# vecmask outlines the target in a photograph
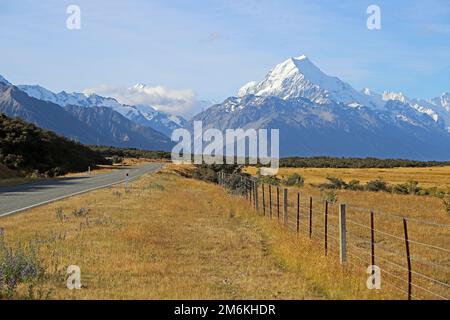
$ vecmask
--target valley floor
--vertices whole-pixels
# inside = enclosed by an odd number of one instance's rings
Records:
[[[322,254],[321,247],[308,239],[299,239],[279,226],[275,221],[270,221],[256,214],[245,200],[228,194],[220,187],[195,180],[183,178],[170,172],[163,172],[156,174],[148,174],[130,184],[129,192],[125,192],[124,186],[116,186],[67,199],[8,217],[0,218],[0,226],[4,231],[5,242],[12,246],[30,244],[36,246],[47,271],[47,279],[36,290],[49,293],[49,298],[58,299],[315,299],[384,298],[390,295],[387,289],[376,292],[367,290],[365,286],[367,275],[360,272],[352,272],[351,265],[343,269],[334,257],[325,258]],[[82,290],[70,290],[66,288],[66,270],[69,265],[78,265],[81,270]],[[27,286],[20,286],[16,298],[27,297]],[[83,208],[90,211],[79,211]]]
[[[391,184],[405,183],[410,180],[417,181],[421,187],[429,187],[450,188],[450,166],[438,166],[434,167],[412,167],[390,168],[279,168],[278,177],[288,176],[294,173],[300,173],[305,179],[305,184],[316,184],[325,183],[328,176],[341,178],[347,182],[356,179],[362,183],[366,183],[375,179],[380,178]],[[256,168],[252,167],[247,167],[248,173],[256,174]]]

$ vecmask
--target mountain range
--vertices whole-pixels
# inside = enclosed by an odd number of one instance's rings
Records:
[[[450,160],[450,93],[444,93],[438,97],[427,99],[410,98],[399,92],[389,92],[377,93],[367,88],[360,91],[338,78],[326,74],[310,61],[308,57],[303,56],[288,59],[272,68],[262,80],[249,82],[239,89],[236,96],[229,97],[222,102],[205,109],[188,121],[181,117],[167,114],[149,105],[125,105],[112,98],[93,94],[59,92],[55,93],[38,85],[21,85],[15,86],[0,76],[0,112],[12,117],[18,117],[42,127],[83,143],[166,150],[170,150],[173,145],[169,138],[174,129],[185,127],[191,129],[194,121],[202,120],[204,129],[215,128],[222,130],[239,128],[270,129],[280,129],[280,156],[338,156],[394,158],[405,158],[421,160]]]
[[[181,117],[171,115],[158,111],[155,107],[140,104],[132,106],[119,103],[116,99],[109,97],[105,97],[95,94],[73,93],[68,93],[64,91],[56,94],[38,85],[19,85],[18,88],[26,93],[30,96],[40,100],[48,101],[64,107],[71,105],[85,107],[105,107],[110,108],[119,113],[128,119],[136,123],[146,127],[150,127],[165,134],[170,137],[172,131],[177,128],[185,126],[186,120]],[[135,86],[143,86],[142,84],[138,84]]]
[[[299,57],[287,59],[270,70],[262,81],[253,81],[246,84],[239,90],[237,96],[228,98],[224,102],[215,105],[194,117],[191,121],[202,121],[204,129],[215,128],[222,130],[235,128],[280,129],[280,156],[324,156],[381,157],[407,158],[422,160],[448,160],[450,156],[450,94],[445,92],[441,97],[426,100],[406,98],[402,93],[385,92],[380,95],[366,88],[361,91],[355,90],[352,86],[336,77],[327,76],[304,55]]]
[[[47,90],[40,87],[33,86],[34,91],[31,95],[25,90],[32,90],[29,86],[20,88],[11,84],[3,78],[0,81],[0,112],[10,117],[17,117],[45,129],[51,130],[66,137],[86,144],[109,145],[121,147],[130,147],[154,150],[170,150],[173,144],[167,136],[148,125],[143,125],[129,119],[130,115],[124,116],[119,110],[123,112],[126,107],[107,105],[108,101],[112,103],[114,99],[97,96],[83,97],[79,94],[70,95],[63,93],[56,97]],[[57,98],[66,100],[54,100]]]

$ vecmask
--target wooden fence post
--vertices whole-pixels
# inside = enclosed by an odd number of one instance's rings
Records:
[[[312,225],[313,209],[313,201],[312,197],[310,197],[310,201],[309,216],[309,237],[312,238],[312,230],[313,232]]]
[[[283,220],[284,220],[284,224],[287,228],[288,224],[288,189],[286,188],[284,188],[283,193],[283,200],[284,204],[283,207],[284,211],[284,215]]]
[[[412,296],[412,270],[410,253],[410,249],[408,236],[407,221],[404,217],[403,219],[404,233],[405,240],[406,252],[408,271],[408,300],[411,300]]]
[[[299,234],[300,220],[300,194],[298,191],[297,196],[297,226],[296,224],[297,230],[297,234]]]
[[[324,228],[324,232],[325,256],[327,256],[328,250],[328,201],[325,201],[325,215]]]
[[[370,213],[371,237],[371,265],[374,266],[375,266],[375,239],[374,230],[375,232],[374,225],[374,213],[372,210]],[[376,270],[373,270],[373,274],[375,271]]]
[[[270,183],[269,185],[269,215],[271,219],[272,217],[272,191]]]
[[[244,181],[244,196],[247,201],[248,199],[248,190],[247,183],[245,179],[241,179]]]
[[[264,217],[266,215],[266,211],[265,196],[265,188],[263,183],[262,185],[262,201],[263,209],[263,213]]]
[[[346,206],[345,204],[341,204],[339,210],[339,236],[340,256],[340,260],[341,264],[344,264],[347,260],[347,253],[346,232]]]
[[[253,199],[252,201],[253,197],[253,185],[251,180],[249,180],[247,181],[249,192],[249,202],[251,206]]]
[[[280,201],[279,196],[279,188],[277,185],[277,193],[276,191],[277,199],[277,217],[278,221],[280,217],[280,203],[279,199]]]
[[[257,212],[259,209],[259,204],[258,189],[258,185],[257,181],[254,182],[255,186],[255,208]]]

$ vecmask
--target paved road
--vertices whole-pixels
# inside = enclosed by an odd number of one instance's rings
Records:
[[[126,173],[128,172],[130,180],[137,178],[148,172],[156,171],[164,165],[157,163],[151,163],[132,167],[127,167],[118,169],[111,172],[88,176],[72,177],[52,179],[47,181],[0,188],[0,217],[28,209],[40,205],[71,196],[93,190],[119,183],[124,182]]]

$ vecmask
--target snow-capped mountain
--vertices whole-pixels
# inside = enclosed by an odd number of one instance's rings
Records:
[[[68,93],[64,91],[56,94],[49,90],[38,85],[19,85],[18,88],[32,97],[57,104],[63,107],[70,106],[93,107],[106,107],[111,108],[130,120],[135,122],[140,125],[150,127],[165,134],[170,137],[172,131],[183,126],[186,122],[183,118],[170,115],[164,113],[151,106],[143,105],[132,106],[119,103],[116,99],[109,97],[104,97],[93,93],[89,94],[83,93]]]
[[[251,94],[262,97],[275,96],[285,100],[300,98],[306,98],[316,103],[323,104],[329,103],[333,101],[341,103],[351,107],[367,107],[376,110],[383,110],[389,100],[398,101],[407,104],[413,108],[418,112],[426,114],[436,122],[440,122],[448,128],[450,128],[450,115],[449,94],[445,93],[440,97],[426,100],[422,99],[413,99],[405,96],[400,92],[393,92],[385,91],[381,95],[366,88],[359,92],[345,82],[336,77],[329,76],[323,72],[317,67],[304,55],[294,58],[290,58],[275,66],[266,76],[263,80],[259,82],[253,81],[246,84],[238,90],[238,98]]]
[[[378,103],[385,103],[389,101],[398,101],[408,105],[420,113],[428,115],[434,122],[439,123],[447,128],[450,128],[450,93],[444,93],[439,97],[428,99],[424,99],[410,98],[406,96],[401,92],[394,92],[386,91],[381,94],[378,94],[366,88],[361,91],[366,95]]]
[[[0,83],[8,85],[10,85],[10,84],[5,78],[0,75]]]
[[[257,82],[253,81],[246,84],[237,92],[240,97],[250,94],[263,97],[276,96],[284,100],[298,98],[306,98],[317,103],[328,103],[331,101],[341,102],[347,105],[363,105],[375,107],[381,107],[381,104],[376,104],[374,100],[367,98],[367,96],[355,90],[348,84],[335,77],[328,76],[317,67],[304,55],[294,58],[290,58],[274,67],[261,82]]]
[[[96,144],[110,146],[141,148],[152,150],[171,150],[173,144],[167,136],[149,127],[141,126],[123,116],[112,108],[104,107],[87,107],[70,105],[63,107],[58,104],[33,97],[6,81],[0,81],[0,112],[10,117],[17,117],[34,124],[42,128],[47,129],[71,139],[87,144]],[[39,93],[40,97],[50,99],[54,98],[52,93],[35,87],[35,94]]]
[[[319,69],[305,55],[297,58],[291,58],[274,67],[261,82],[249,82],[240,89],[237,97],[231,97],[194,117],[191,121],[202,120],[204,129],[215,128],[221,130],[241,128],[246,129],[272,128],[280,130],[280,155],[285,156],[305,155],[399,157],[415,159],[426,159],[445,160],[450,158],[450,129],[448,129],[449,107],[449,94],[444,94],[438,98],[426,100],[411,99],[400,93],[386,92],[379,94],[368,89],[357,91],[348,84],[335,77],[328,76]]]

